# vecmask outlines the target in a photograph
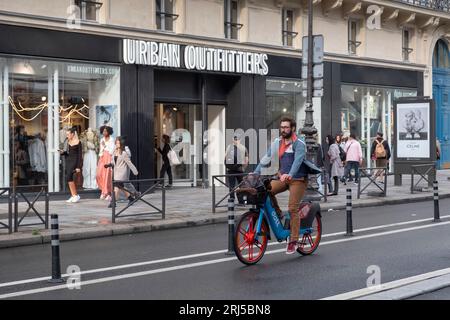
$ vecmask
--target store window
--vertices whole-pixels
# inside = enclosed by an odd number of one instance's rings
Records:
[[[417,96],[417,90],[413,89],[393,88],[371,87],[352,85],[342,85],[341,90],[341,110],[340,114],[341,120],[341,130],[344,134],[355,133],[360,142],[363,149],[363,155],[365,159],[365,165],[372,166],[371,162],[366,160],[371,158],[370,151],[371,143],[376,137],[377,132],[383,132],[384,137],[388,142],[392,149],[396,148],[392,144],[394,131],[393,114],[393,106],[394,100],[403,97]],[[393,169],[392,162],[390,168]]]
[[[2,73],[3,89],[0,93],[2,101],[7,101],[1,111],[3,134],[8,135],[10,143],[9,159],[0,163],[4,167],[9,163],[8,169],[2,168],[4,172],[9,172],[8,177],[3,181],[3,185],[25,185],[48,184],[50,191],[66,191],[64,156],[60,157],[58,150],[67,148],[66,129],[70,127],[76,127],[84,147],[83,180],[83,189],[96,189],[95,172],[100,134],[97,130],[103,125],[108,125],[114,128],[115,135],[120,134],[119,104],[120,100],[120,70],[118,66],[96,65],[87,63],[57,62],[47,60],[4,58],[1,65]],[[5,145],[0,145],[5,151]]]
[[[224,20],[225,34],[225,38],[230,39],[238,39],[238,30],[242,28],[243,25],[238,23],[238,0],[224,0]]]
[[[300,80],[276,79],[266,79],[266,121],[265,128],[269,130],[272,129],[279,129],[280,119],[284,116],[291,116],[297,121],[297,133],[304,127],[306,114],[305,113],[305,105],[306,99],[302,94],[302,84]],[[321,141],[321,98],[315,97],[313,99],[313,119],[315,128],[318,130],[318,141]]]
[[[156,0],[156,21],[158,30],[169,31],[174,31],[174,22],[179,16],[173,12],[175,12],[174,8],[174,4],[175,0]]]

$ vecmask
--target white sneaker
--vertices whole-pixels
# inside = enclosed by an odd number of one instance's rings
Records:
[[[75,195],[77,196],[72,197],[72,201],[70,202],[74,203],[78,202],[80,200],[80,196],[79,195]]]
[[[71,203],[72,202],[74,197],[73,196],[71,197],[67,200],[66,199],[66,203]]]
[[[112,200],[112,198],[109,194],[105,199],[106,201],[111,202]]]
[[[106,196],[107,195],[101,194],[100,199],[101,200],[105,200]]]

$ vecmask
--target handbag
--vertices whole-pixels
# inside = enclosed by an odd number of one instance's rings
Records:
[[[181,162],[174,151],[173,152],[172,148],[171,148],[167,155],[168,158],[171,165],[173,166],[180,165],[181,163]]]

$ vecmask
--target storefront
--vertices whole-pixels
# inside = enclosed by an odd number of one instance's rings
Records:
[[[125,136],[141,178],[158,177],[162,158],[155,150],[163,134],[170,135],[172,147],[182,146],[180,153],[184,163],[172,169],[177,185],[192,186],[208,185],[212,175],[225,173],[223,162],[226,143],[224,136],[214,134],[229,129],[272,129],[278,127],[279,119],[284,115],[294,116],[300,129],[304,124],[304,98],[301,92],[301,62],[300,58],[186,45],[127,39],[4,25],[0,30],[0,102],[0,131],[3,136],[0,140],[0,186],[47,183],[51,192],[64,192],[66,188],[64,178],[64,164],[57,150],[64,148],[65,130],[68,126],[76,126],[83,142],[91,141],[90,147],[84,149],[84,190],[95,190],[94,166],[98,152],[98,129],[105,124],[113,127],[115,136]],[[324,97],[314,99],[314,122],[319,131],[319,142],[329,133],[354,131],[362,140],[370,141],[380,129],[389,140],[392,134],[392,102],[396,97],[423,94],[422,72],[389,69],[325,62]]]

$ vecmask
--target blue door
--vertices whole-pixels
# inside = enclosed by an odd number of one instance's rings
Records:
[[[450,57],[447,43],[442,40],[439,40],[436,45],[433,58],[433,97],[435,101],[436,109],[436,136],[441,145],[441,158],[438,164],[440,169],[450,169],[450,100]]]

